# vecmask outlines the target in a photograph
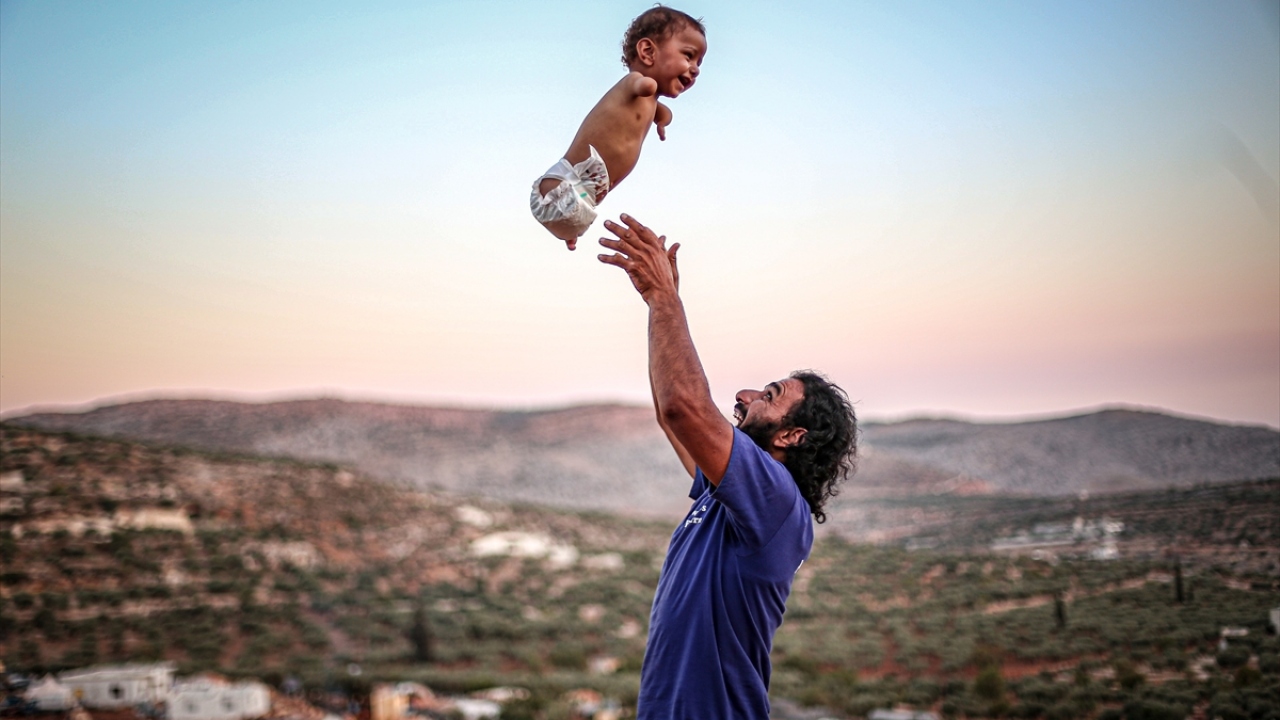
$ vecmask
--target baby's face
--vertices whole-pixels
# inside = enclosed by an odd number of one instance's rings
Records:
[[[706,40],[702,33],[692,26],[684,26],[678,31],[657,44],[653,65],[644,68],[643,73],[657,81],[659,95],[673,98],[692,87],[700,71],[700,64],[706,54],[707,46]]]

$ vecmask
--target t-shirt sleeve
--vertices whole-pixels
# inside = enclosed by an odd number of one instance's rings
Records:
[[[745,434],[735,428],[730,460],[724,476],[719,484],[712,492],[712,496],[728,510],[731,523],[745,544],[753,548],[761,547],[770,541],[787,518],[796,508],[799,491],[787,469],[763,450]]]
[[[697,500],[707,489],[709,484],[700,468],[697,468],[695,475],[694,480],[689,493],[689,498]]]

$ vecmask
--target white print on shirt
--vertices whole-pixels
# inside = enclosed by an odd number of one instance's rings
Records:
[[[692,512],[683,526],[687,528],[690,524],[700,524],[703,518],[698,516],[699,512],[705,513],[708,510],[707,505],[703,505]]]
[[[799,569],[802,568],[803,565],[806,559],[802,559],[797,567],[797,569],[793,575],[798,573]]]

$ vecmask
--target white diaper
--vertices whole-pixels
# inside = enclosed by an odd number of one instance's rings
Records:
[[[596,218],[596,196],[609,189],[609,179],[607,167],[594,147],[589,145],[590,157],[575,165],[562,158],[533,183],[530,205],[533,216],[557,237],[567,241],[581,237],[589,228]],[[539,191],[541,180],[551,178],[561,180],[560,184],[543,196]]]

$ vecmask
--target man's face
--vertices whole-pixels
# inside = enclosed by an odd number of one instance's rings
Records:
[[[786,418],[804,396],[804,385],[800,380],[788,378],[770,383],[762,390],[740,390],[735,397],[734,415],[737,427],[750,437],[767,452],[783,451],[793,443],[784,425]]]

